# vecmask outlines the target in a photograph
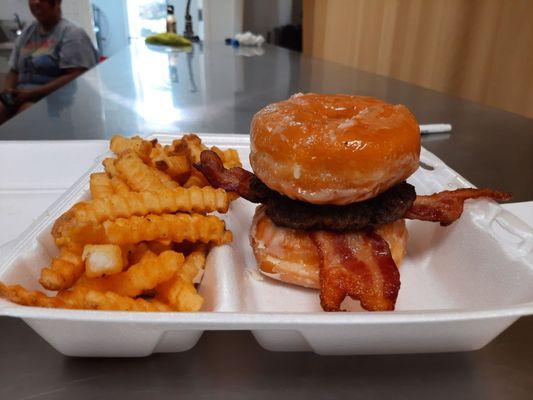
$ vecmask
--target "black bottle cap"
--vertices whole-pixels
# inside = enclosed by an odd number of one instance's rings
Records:
[[[174,13],[174,6],[172,5],[167,5],[167,14],[173,15]]]

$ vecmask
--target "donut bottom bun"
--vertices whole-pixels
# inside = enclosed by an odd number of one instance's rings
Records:
[[[310,288],[319,288],[319,277],[320,257],[316,246],[307,232],[278,226],[266,215],[264,206],[259,206],[256,210],[251,227],[250,236],[251,245],[259,268],[262,273],[272,278],[288,283]],[[376,232],[389,244],[392,256],[398,267],[406,253],[408,234],[404,220],[401,219],[376,228]]]

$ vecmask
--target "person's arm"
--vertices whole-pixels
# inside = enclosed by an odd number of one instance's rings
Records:
[[[35,89],[17,89],[13,90],[13,94],[16,100],[19,104],[27,102],[35,102],[53,92],[79,76],[87,70],[86,68],[72,68],[65,70],[64,74],[50,82]]]
[[[10,70],[6,76],[4,82],[4,90],[9,92],[17,88],[18,82],[18,72],[12,69],[10,69]]]

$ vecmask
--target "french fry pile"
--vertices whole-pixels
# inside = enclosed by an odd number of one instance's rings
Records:
[[[50,265],[42,269],[39,281],[44,288],[58,292],[53,297],[37,291],[29,291],[18,285],[8,286],[0,282],[0,296],[21,305],[62,308],[140,311],[199,311],[204,300],[197,292],[195,283],[202,274],[207,254],[211,246],[231,242],[232,236],[221,219],[208,213],[214,212],[225,213],[235,195],[210,186],[205,178],[193,165],[199,162],[201,151],[208,149],[195,134],[188,134],[166,146],[136,137],[113,136],[109,146],[116,157],[103,160],[105,172],[92,174],[90,178],[91,200],[79,202],[57,219],[51,230],[60,255],[52,259]],[[234,149],[222,150],[212,147],[228,168],[241,165],[238,155]]]

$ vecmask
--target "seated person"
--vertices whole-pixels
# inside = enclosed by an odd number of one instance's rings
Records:
[[[29,0],[29,7],[36,20],[23,31],[12,52],[9,64],[10,70],[5,80],[3,93],[0,93],[0,125],[12,116],[28,108],[34,103],[77,77],[97,63],[98,56],[88,36],[81,28],[62,18],[61,13],[61,0]]]

